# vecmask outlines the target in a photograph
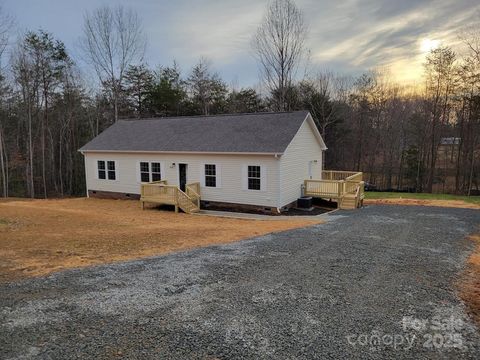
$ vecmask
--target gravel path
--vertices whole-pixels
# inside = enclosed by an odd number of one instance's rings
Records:
[[[227,359],[240,358],[249,359],[428,358],[480,358],[480,334],[465,315],[465,308],[455,294],[454,282],[474,244],[464,238],[480,224],[480,210],[401,206],[371,206],[357,211],[333,213],[326,224],[278,233],[232,244],[205,248],[137,261],[63,272],[50,276],[0,286],[0,358],[83,359],[123,358],[136,359]]]

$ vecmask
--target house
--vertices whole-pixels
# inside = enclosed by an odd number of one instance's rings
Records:
[[[252,210],[277,213],[287,207],[294,205],[297,199],[302,196],[302,187],[308,179],[322,179],[323,156],[326,146],[308,111],[278,113],[263,113],[126,120],[118,121],[80,149],[85,158],[86,183],[88,196],[139,199],[144,202],[171,203],[187,212],[198,211],[200,204],[235,208],[241,210]]]

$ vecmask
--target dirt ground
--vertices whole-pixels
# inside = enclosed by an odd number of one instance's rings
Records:
[[[227,243],[241,239],[309,225],[320,222],[320,220],[289,219],[281,220],[250,220],[209,217],[149,209],[142,211],[138,202],[129,200],[109,200],[79,198],[55,200],[31,200],[9,199],[0,201],[0,283],[26,277],[45,275],[59,270],[144,257],[213,244]]]
[[[463,237],[476,231],[480,218],[479,210],[432,207],[393,206],[371,206],[355,211],[341,211],[320,227],[309,227],[276,233],[251,242],[243,241],[210,248],[175,253],[142,261],[110,265],[59,274],[53,282],[43,278],[0,285],[0,333],[0,359],[43,357],[54,359],[211,359],[320,359],[326,357],[340,359],[480,359],[480,335],[465,312],[465,307],[452,283],[457,277],[472,243]],[[450,341],[453,333],[459,341],[453,346]],[[393,336],[402,339],[393,346]],[[391,334],[389,343],[384,339]]]
[[[467,266],[462,279],[460,282],[460,296],[468,306],[471,314],[480,327],[480,233],[469,238],[476,243],[476,247],[468,260]]]
[[[405,205],[428,206],[450,207],[457,208],[480,209],[480,205],[466,202],[461,200],[446,200],[414,199],[410,199],[395,198],[391,199],[365,199],[363,204],[376,204],[399,205]]]

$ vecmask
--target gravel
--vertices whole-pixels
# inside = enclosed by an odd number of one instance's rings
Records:
[[[136,261],[61,272],[47,277],[0,285],[0,359],[76,359],[81,358],[244,359],[433,358],[480,358],[480,334],[466,314],[465,307],[455,292],[455,283],[474,244],[464,238],[480,224],[480,212],[476,210],[402,206],[369,206],[357,211],[338,211],[326,216],[327,223],[268,235],[227,245],[209,247]]]

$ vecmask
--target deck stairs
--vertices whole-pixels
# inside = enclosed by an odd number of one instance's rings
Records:
[[[178,197],[178,205],[180,209],[184,212],[189,214],[191,213],[198,212],[200,209],[194,197],[191,197],[184,192],[180,189],[179,188],[177,193]]]
[[[363,193],[361,197],[360,190],[356,188],[355,192],[352,192],[344,194],[342,198],[340,199],[339,204],[339,208],[342,209],[355,209],[360,207],[363,206],[363,198],[364,200]],[[358,187],[362,186],[359,183]]]

